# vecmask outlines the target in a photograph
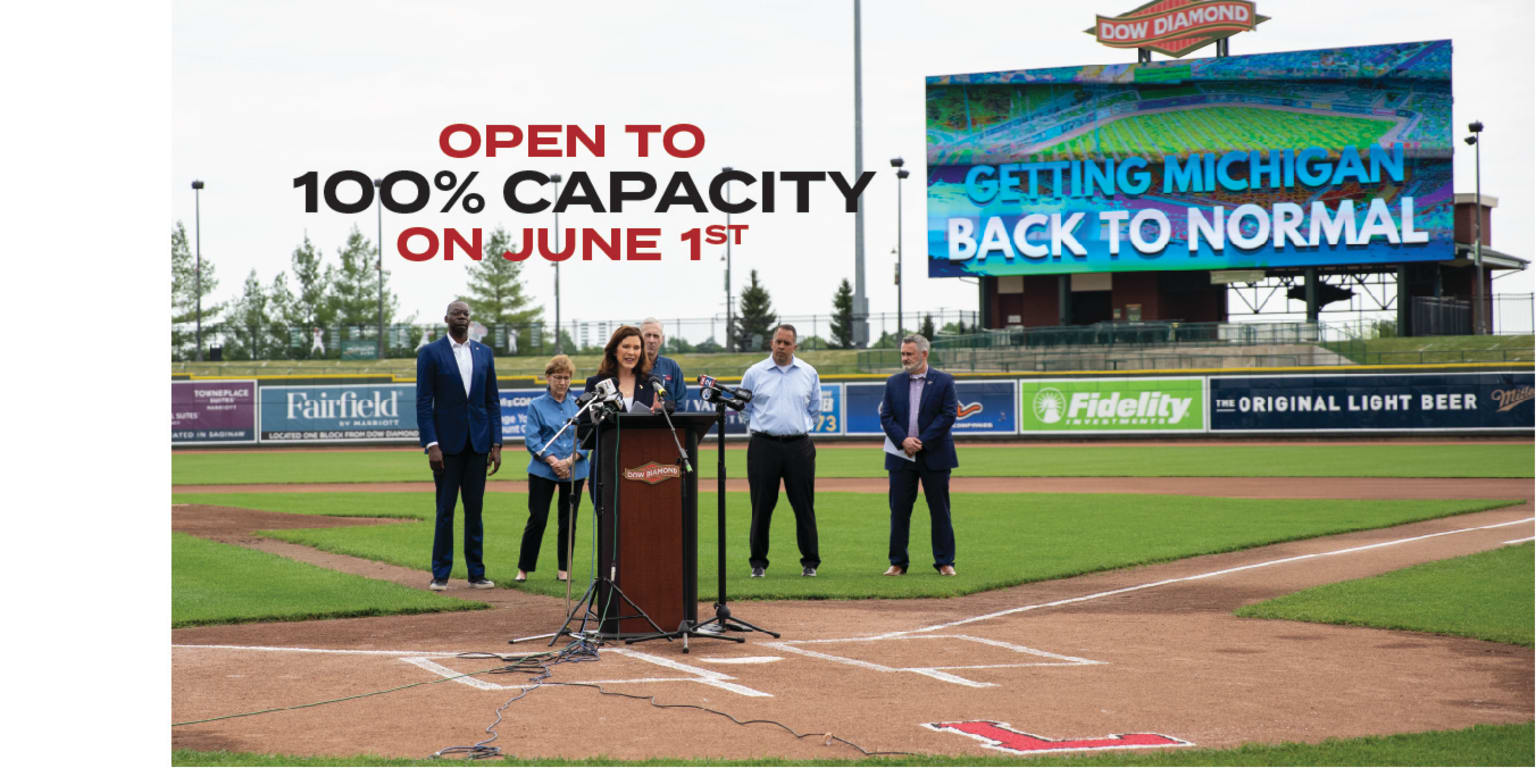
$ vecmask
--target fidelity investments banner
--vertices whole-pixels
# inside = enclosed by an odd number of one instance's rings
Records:
[[[1452,259],[1451,42],[1436,41],[1174,61],[937,76],[927,78],[928,246],[930,277],[990,276],[1158,270],[1199,270],[1386,263]]]
[[[1205,427],[1204,380],[1200,377],[1150,379],[1068,379],[1020,381],[1020,423],[1022,433],[1072,433],[1201,432]]]

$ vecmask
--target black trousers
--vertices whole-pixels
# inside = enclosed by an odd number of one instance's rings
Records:
[[[432,572],[434,580],[447,581],[452,570],[454,552],[453,541],[453,520],[457,501],[462,497],[464,516],[464,550],[468,580],[474,582],[484,578],[483,547],[484,537],[482,511],[488,454],[475,453],[467,443],[462,453],[444,455],[444,471],[433,473],[436,491],[435,500],[436,518],[432,554]]]
[[[528,474],[528,499],[529,517],[523,533],[517,569],[528,572],[535,571],[552,499],[558,490],[558,503],[556,507],[557,529],[557,560],[558,570],[569,571],[567,557],[575,535],[575,515],[578,510],[584,480],[560,482]]]
[[[778,500],[781,480],[796,518],[796,534],[802,565],[814,568],[820,565],[819,549],[814,507],[815,467],[815,445],[809,437],[784,441],[754,435],[749,439],[747,465],[752,509],[749,564],[755,568],[767,568],[771,517]]]

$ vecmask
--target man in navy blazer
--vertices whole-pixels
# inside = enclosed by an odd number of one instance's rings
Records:
[[[432,554],[432,579],[428,588],[438,592],[446,589],[453,562],[453,519],[456,502],[461,495],[464,509],[464,552],[470,587],[484,589],[495,585],[484,577],[482,507],[486,476],[496,473],[501,463],[502,424],[499,395],[491,348],[469,339],[470,307],[460,300],[447,307],[448,335],[418,349],[416,401],[420,441],[428,457],[436,487],[436,524]]]
[[[929,341],[919,334],[903,337],[900,350],[904,371],[888,378],[880,411],[882,427],[898,454],[887,451],[884,463],[889,475],[890,536],[889,553],[890,567],[884,575],[901,575],[907,573],[909,562],[907,548],[911,515],[920,482],[930,511],[933,564],[941,575],[955,576],[955,540],[951,520],[949,500],[950,470],[958,465],[951,430],[957,418],[958,405],[953,376],[928,367]]]

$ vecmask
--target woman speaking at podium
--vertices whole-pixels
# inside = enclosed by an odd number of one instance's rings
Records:
[[[586,379],[584,394],[593,392],[601,381],[612,379],[623,398],[624,412],[632,412],[639,410],[654,411],[657,400],[655,391],[648,379],[649,363],[644,353],[643,339],[639,327],[623,325],[614,331],[604,350],[604,355],[597,374]]]
[[[583,484],[588,474],[589,463],[585,452],[576,445],[574,430],[560,430],[579,410],[568,390],[575,370],[569,357],[561,353],[551,359],[545,369],[547,392],[529,402],[525,445],[532,457],[528,466],[528,499],[529,517],[522,537],[516,581],[523,582],[529,573],[535,570],[551,501],[558,488],[557,522],[557,579],[563,581],[568,579],[568,556],[574,541],[575,517]]]

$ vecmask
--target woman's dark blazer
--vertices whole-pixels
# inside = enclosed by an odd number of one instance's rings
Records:
[[[637,378],[634,396],[634,402],[647,406],[651,406],[655,398],[655,391],[649,381]],[[592,375],[586,381],[583,393],[591,392],[599,382],[605,379],[616,379],[615,375]]]

